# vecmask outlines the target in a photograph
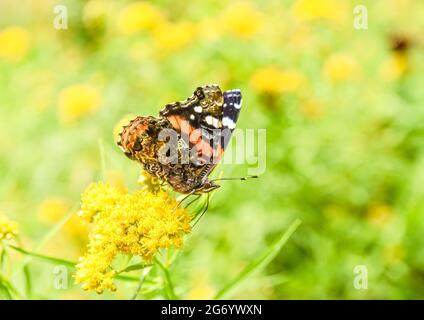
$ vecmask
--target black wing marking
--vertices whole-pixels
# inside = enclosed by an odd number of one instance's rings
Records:
[[[204,85],[206,86],[199,87],[194,91],[193,95],[183,101],[171,103],[167,105],[160,111],[160,115],[169,118],[175,116],[179,117],[181,119],[188,121],[193,128],[217,129],[222,127],[223,105],[223,95],[221,89],[216,85]]]
[[[223,108],[222,129],[223,129],[222,133],[222,137],[221,144],[224,150],[228,144],[232,133],[236,126],[236,123],[238,119],[242,104],[242,97],[240,89],[234,89],[232,90],[226,91],[223,93],[224,101]]]

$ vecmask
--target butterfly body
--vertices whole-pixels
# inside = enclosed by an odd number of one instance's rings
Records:
[[[117,143],[127,157],[140,163],[147,172],[163,181],[167,182],[175,191],[183,193],[205,193],[220,187],[207,178],[222,156],[236,122],[241,104],[241,95],[239,90],[233,90],[224,92],[216,85],[208,85],[197,88],[192,96],[183,101],[168,104],[160,112],[159,117],[137,117],[124,126]],[[168,130],[176,133],[175,146],[173,152],[166,151],[168,141],[160,135]]]

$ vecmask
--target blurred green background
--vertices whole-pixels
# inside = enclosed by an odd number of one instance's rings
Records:
[[[224,89],[241,88],[245,102],[238,123],[239,128],[265,128],[267,133],[266,171],[258,180],[226,182],[214,195],[207,213],[186,240],[182,254],[170,270],[177,292],[184,298],[210,298],[248,263],[269,247],[297,217],[302,224],[277,257],[266,269],[250,278],[230,297],[244,299],[389,299],[424,298],[424,191],[421,184],[424,179],[424,56],[423,52],[424,2],[407,0],[365,1],[322,0],[178,1],[136,1],[64,0],[59,2],[68,9],[68,29],[54,29],[56,1],[1,0],[0,8],[0,211],[18,223],[20,236],[25,246],[31,248],[79,201],[80,194],[90,182],[101,179],[99,139],[104,143],[108,181],[122,188],[135,190],[139,166],[122,155],[113,140],[120,120],[136,115],[155,115],[165,103],[187,98],[198,85],[217,83]],[[119,283],[117,293],[99,295],[84,292],[69,279],[69,289],[58,290],[53,287],[53,265],[33,260],[29,266],[35,275],[34,298],[58,299],[127,298],[137,284]],[[88,229],[75,215],[41,252],[75,261],[85,250]],[[355,5],[365,5],[368,10],[368,30],[354,29]],[[353,284],[357,265],[367,266],[368,290],[356,290]],[[228,177],[246,175],[248,165],[222,165],[217,171]],[[22,260],[22,256],[15,252],[14,260]]]

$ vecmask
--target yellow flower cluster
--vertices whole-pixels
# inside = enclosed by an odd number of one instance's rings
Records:
[[[18,227],[16,222],[12,221],[5,216],[0,214],[0,240],[9,240],[18,235]]]
[[[292,8],[295,17],[301,20],[307,20],[322,19],[334,21],[343,21],[348,9],[345,2],[341,0],[297,0],[294,4]]]
[[[165,17],[160,10],[152,4],[146,1],[139,1],[130,4],[121,11],[119,15],[117,23],[118,29],[121,33],[127,35],[131,35],[143,30],[153,30],[166,21]]]
[[[262,14],[251,3],[247,2],[237,2],[230,5],[224,10],[220,19],[220,25],[222,25],[224,30],[231,33],[236,36],[243,38],[248,38],[253,36],[259,32],[263,24],[264,19]]]
[[[111,264],[117,254],[121,254],[139,256],[146,261],[150,261],[159,249],[173,247],[179,248],[182,244],[183,235],[189,233],[191,229],[190,222],[190,217],[186,209],[179,208],[175,199],[163,190],[152,192],[149,187],[130,193],[125,193],[116,188],[104,183],[90,184],[82,196],[82,206],[79,215],[94,224],[89,237],[88,252],[81,258],[77,266],[76,283],[81,284],[83,289],[101,293],[106,289],[117,290],[112,280],[116,272],[112,269]]]
[[[259,69],[253,74],[251,78],[250,83],[252,87],[257,93],[280,94],[289,92],[293,92],[299,89],[299,88],[304,81],[304,77],[299,72],[292,70],[287,70],[283,71],[271,66]]]
[[[59,105],[60,119],[64,122],[71,122],[79,118],[85,114],[92,112],[98,109],[101,103],[101,96],[99,90],[94,86],[87,84],[75,84],[64,88],[59,97]]]
[[[325,63],[323,69],[323,73],[326,78],[334,82],[350,80],[356,76],[359,70],[359,65],[355,58],[351,55],[347,53],[337,53],[330,56]]]
[[[29,49],[29,36],[28,32],[24,29],[16,26],[12,26],[0,31],[0,59],[2,58],[8,61],[13,62],[18,62],[22,60],[27,54]]]

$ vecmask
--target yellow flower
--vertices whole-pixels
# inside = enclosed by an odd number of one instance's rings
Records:
[[[263,16],[251,3],[247,2],[238,2],[233,4],[232,4],[223,11],[221,18],[221,24],[225,30],[239,37],[244,38],[248,38],[254,36],[261,28],[263,24]]]
[[[27,54],[29,49],[29,36],[28,31],[23,28],[15,26],[12,26],[7,28],[0,32],[0,59],[3,58],[6,60],[13,62],[18,62],[22,60]]]
[[[409,68],[409,59],[406,53],[400,52],[402,53],[395,53],[393,54],[383,61],[380,71],[381,76],[389,80],[396,80],[400,78],[405,74],[406,74]]]
[[[101,98],[99,90],[95,87],[91,85],[87,84],[77,84],[66,87],[60,94],[59,101],[59,105],[60,117],[62,121],[66,122],[70,122],[75,120],[86,114],[94,111],[98,109],[101,103]]]
[[[344,81],[349,80],[355,77],[359,69],[359,66],[357,62],[354,57],[349,54],[345,53],[338,53],[330,56],[326,61],[323,68],[323,73],[326,78],[332,81]]]
[[[250,80],[250,83],[254,90],[259,93],[278,94],[289,92],[293,92],[299,89],[299,88],[304,81],[304,79],[302,75],[296,71],[292,70],[283,71],[273,67],[266,67],[256,71],[252,76]]]
[[[154,177],[145,171],[143,169],[138,179],[137,183],[143,187],[143,189],[147,190],[151,192],[156,193],[160,190],[161,186],[160,185],[160,181],[155,177]]]
[[[44,200],[40,205],[38,211],[38,217],[42,222],[47,223],[56,223],[67,213],[70,208],[70,204],[67,200],[60,198],[52,197]]]
[[[5,216],[0,213],[0,240],[10,240],[18,234],[18,227],[16,222],[12,221]]]
[[[161,25],[155,30],[153,34],[156,47],[160,53],[169,53],[176,50],[183,48],[190,44],[196,36],[196,29],[194,24],[187,22],[180,22],[178,23],[165,23]]]
[[[101,294],[105,289],[116,290],[112,280],[116,272],[112,269],[111,264],[117,254],[139,256],[149,263],[159,249],[173,247],[179,248],[182,244],[183,235],[189,233],[191,229],[190,222],[190,217],[186,209],[179,208],[175,199],[163,190],[154,193],[146,189],[141,190],[130,193],[125,193],[107,184],[97,183],[89,186],[82,196],[82,205],[80,215],[86,219],[93,222],[93,226],[89,236],[88,252],[80,258],[80,262],[77,266],[76,282],[82,285],[83,289],[94,290]]]
[[[304,20],[323,19],[335,21],[342,21],[346,15],[347,9],[346,3],[342,0],[297,0],[293,5],[292,9],[294,16],[300,20]]]
[[[126,7],[120,12],[117,23],[118,29],[122,34],[127,35],[131,35],[136,33],[142,30],[151,30],[155,29],[159,25],[163,24],[166,19],[160,10],[149,2],[140,1],[131,4]]]

